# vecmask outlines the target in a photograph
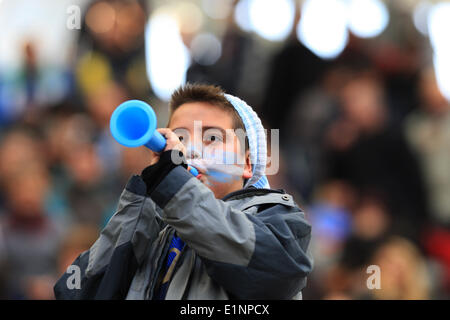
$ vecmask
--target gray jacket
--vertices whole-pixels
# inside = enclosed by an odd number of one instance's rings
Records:
[[[312,270],[312,259],[307,252],[310,240],[311,226],[290,195],[278,190],[248,188],[233,193],[220,200],[215,198],[212,192],[179,165],[169,173],[157,187],[150,198],[146,193],[146,185],[140,176],[132,176],[120,198],[117,211],[103,230],[99,238],[88,251],[81,254],[73,263],[81,272],[81,281],[79,289],[67,284],[74,279],[71,273],[65,273],[54,286],[56,299],[154,299],[156,286],[172,238],[175,232],[186,244],[175,267],[165,299],[299,299],[306,284],[306,277]]]

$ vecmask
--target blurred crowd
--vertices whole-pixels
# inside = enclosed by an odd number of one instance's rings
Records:
[[[273,188],[282,188],[293,195],[313,226],[311,251],[316,264],[303,293],[304,299],[445,299],[450,297],[450,104],[439,91],[425,40],[406,20],[394,37],[387,36],[363,40],[352,36],[344,52],[334,60],[321,60],[299,42],[294,34],[277,46],[240,29],[231,18],[223,20],[222,55],[213,65],[202,65],[193,61],[187,72],[187,81],[216,84],[247,101],[260,115],[266,128],[279,129],[279,172],[268,177]],[[119,196],[130,175],[139,173],[147,166],[149,154],[145,148],[126,148],[119,145],[109,133],[109,118],[116,106],[130,98],[146,100],[164,115],[166,104],[154,94],[146,75],[145,46],[145,25],[155,2],[132,0],[100,0],[90,2],[86,9],[73,51],[73,63],[60,72],[65,89],[60,97],[49,102],[45,98],[45,67],[36,62],[40,44],[27,39],[20,52],[23,64],[13,82],[16,94],[0,98],[0,299],[52,299],[54,283],[76,257],[91,246],[115,210]],[[368,269],[373,264],[381,269],[380,290],[367,287]],[[193,37],[180,30],[187,47]],[[102,29],[109,19],[116,19],[107,31]]]

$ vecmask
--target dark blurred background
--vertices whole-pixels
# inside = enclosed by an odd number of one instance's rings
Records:
[[[194,0],[190,1],[146,0],[39,0],[0,0],[0,299],[53,299],[52,285],[79,254],[91,246],[115,210],[120,193],[130,175],[139,174],[149,161],[146,148],[126,148],[119,145],[108,132],[111,112],[122,102],[132,98],[148,101],[158,113],[159,126],[165,126],[168,114],[167,101],[172,91],[186,81],[216,84],[247,101],[260,115],[266,128],[280,129],[279,145],[272,140],[272,161],[277,161],[274,150],[279,152],[279,171],[268,177],[272,187],[284,189],[293,195],[313,226],[311,249],[316,264],[303,294],[304,299],[448,299],[450,295],[450,78],[450,3],[446,1],[395,0]],[[379,266],[381,273],[381,289],[368,289],[369,265]]]

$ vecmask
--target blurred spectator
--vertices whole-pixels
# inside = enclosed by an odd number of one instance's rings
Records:
[[[329,177],[346,180],[354,186],[360,192],[375,192],[382,195],[386,202],[393,225],[397,232],[418,242],[421,232],[421,227],[427,217],[427,210],[425,188],[417,161],[409,147],[400,129],[391,125],[381,80],[370,70],[357,72],[343,87],[340,93],[340,106],[343,114],[328,128],[326,145],[328,172]]]
[[[2,138],[0,148],[0,213],[5,201],[4,196],[7,181],[14,176],[16,172],[30,165],[30,160],[31,158],[33,163],[43,163],[44,160],[41,146],[39,141],[33,137],[31,131],[27,128],[18,127],[8,132],[5,132]]]
[[[375,194],[364,194],[359,200],[359,202],[354,211],[353,216],[353,226],[351,235],[347,239],[342,252],[341,259],[341,264],[351,270],[361,268],[367,265],[375,249],[382,239],[392,232],[390,216],[383,199]]]
[[[121,86],[117,83],[110,82],[98,86],[97,89],[90,92],[86,98],[86,105],[90,116],[89,120],[93,120],[94,130],[91,134],[92,138],[95,142],[95,147],[104,170],[109,173],[114,172],[120,167],[120,146],[113,138],[110,133],[109,124],[110,117],[117,106],[126,101],[128,97],[124,87]]]
[[[58,245],[64,230],[47,216],[44,205],[46,193],[48,189],[49,179],[46,169],[41,163],[29,163],[20,168],[5,181],[5,202],[6,212],[2,217],[0,225],[2,238],[0,247],[4,250],[0,253],[0,260],[5,261],[8,272],[7,284],[8,296],[12,298],[50,297],[51,293],[40,292],[51,288],[51,284],[54,280]]]
[[[431,283],[426,264],[424,258],[418,249],[409,241],[403,238],[398,237],[394,237],[387,240],[381,245],[377,249],[372,258],[370,264],[379,266],[381,273],[380,281],[381,285],[379,289],[370,290],[370,295],[376,299],[404,300],[431,299]]]
[[[365,292],[365,284],[364,275],[361,270],[365,271],[375,250],[390,230],[390,223],[386,208],[381,199],[376,194],[366,194],[358,198],[354,190],[343,182],[335,181],[326,185],[324,196],[321,201],[329,207],[328,211],[319,211],[321,206],[314,205],[311,209],[311,219],[313,227],[316,231],[314,235],[314,255],[318,260],[311,280],[315,298],[336,299],[351,299],[356,298]]]
[[[72,152],[67,156],[65,164],[68,171],[70,181],[70,185],[67,191],[68,201],[75,221],[82,223],[90,223],[99,226],[101,222],[102,217],[110,208],[112,197],[109,191],[111,185],[108,180],[108,178],[112,179],[115,178],[102,175],[102,167],[93,145],[89,144],[83,144],[73,148]]]
[[[32,105],[35,103],[36,96],[37,69],[36,52],[33,43],[29,42],[24,45],[24,65],[26,96],[26,102],[28,106],[32,108],[36,106]]]
[[[291,112],[287,115],[286,122],[281,131],[285,131],[284,137],[281,142],[288,156],[286,158],[286,164],[290,173],[289,180],[307,201],[311,201],[314,192],[324,180],[325,176],[324,174],[327,166],[324,155],[324,147],[327,129],[336,119],[339,115],[338,100],[339,93],[343,85],[351,76],[351,69],[339,63],[326,70],[318,85],[312,87],[301,92],[298,97],[294,100]]]
[[[296,3],[294,23],[290,35],[283,45],[280,51],[274,55],[270,63],[268,75],[261,112],[261,117],[268,122],[270,128],[282,129],[287,122],[292,111],[293,105],[296,99],[305,93],[305,90],[314,87],[320,79],[326,67],[330,65],[328,61],[323,60],[314,54],[297,39],[296,32],[296,27],[298,22],[301,17],[301,11],[300,3]],[[286,130],[281,130],[280,137],[282,141],[288,138]]]
[[[109,82],[117,82],[131,91],[134,97],[138,98],[144,96],[149,88],[146,75],[144,43],[144,34],[147,12],[147,1],[139,0],[122,1],[118,0],[96,0],[87,8],[80,36],[78,50],[78,62],[76,68],[77,79],[82,94],[88,94]]]
[[[272,60],[268,77],[268,83],[265,89],[265,94],[264,103],[262,109],[262,117],[268,122],[270,127],[279,129],[283,128],[293,107],[294,100],[307,89],[315,85],[319,79],[327,63],[316,56],[311,52],[293,36],[286,42],[284,47]],[[281,139],[286,138],[286,132],[281,130]]]
[[[21,67],[2,70],[0,68],[0,125],[6,125],[13,124],[17,121],[21,121],[35,123],[39,120],[39,113],[44,109],[48,108],[66,96],[71,94],[74,90],[71,71],[61,67],[58,68],[47,64],[39,63],[39,55],[40,51],[39,42],[35,39],[32,38],[23,40],[20,55],[22,59]]]
[[[427,263],[423,256],[415,245],[407,239],[396,236],[392,236],[384,239],[379,238],[378,242],[373,244],[369,253],[366,252],[366,258],[364,262],[357,267],[351,267],[342,263],[334,266],[326,276],[325,281],[327,290],[324,299],[335,299],[339,300],[348,299],[405,300],[432,299],[433,283]],[[369,288],[368,283],[369,277],[375,275],[367,271],[369,266],[374,266],[379,268],[379,288]]]
[[[229,15],[226,21],[226,28],[221,42],[222,52],[220,58],[213,65],[206,65],[193,61],[187,72],[187,81],[192,82],[207,83],[221,86],[227,92],[236,95],[239,89],[240,81],[243,76],[243,72],[246,55],[253,45],[253,41],[250,35],[240,30],[233,19],[233,15]],[[187,42],[186,35],[183,40]]]
[[[336,262],[348,237],[353,229],[352,213],[355,205],[355,193],[351,186],[342,181],[330,181],[318,189],[316,198],[312,205],[307,208],[308,213],[311,223],[314,227],[313,235],[314,241],[313,249],[315,252],[315,270],[320,270],[330,264]]]
[[[99,229],[91,225],[85,224],[74,224],[66,233],[63,239],[59,249],[58,260],[58,275],[65,273],[67,269],[76,258],[83,252],[89,249],[94,243],[97,239],[99,235]]]
[[[421,109],[414,112],[409,116],[405,125],[406,135],[410,144],[417,155],[425,178],[430,205],[430,214],[434,224],[443,226],[450,227],[450,126],[450,104],[443,96],[438,87],[433,70],[428,68],[423,71],[420,81],[420,91],[422,99]]]
[[[94,144],[94,139],[96,131],[92,119],[83,113],[74,113],[67,115],[56,117],[57,121],[52,121],[45,132],[46,138],[47,155],[52,175],[52,181],[55,189],[49,202],[52,217],[59,217],[64,219],[66,223],[85,222],[100,225],[101,218],[109,206],[108,200],[110,196],[107,191],[108,178],[113,180],[113,176],[106,176]],[[102,185],[104,189],[100,192]]]
[[[311,250],[314,257],[314,268],[308,280],[308,290],[305,292],[304,299],[321,299],[327,290],[324,279],[329,276],[340,258],[342,251],[347,239],[351,233],[352,227],[352,211],[355,205],[355,193],[349,185],[342,181],[328,181],[318,188],[313,202],[309,207],[305,208],[307,216],[313,227],[312,234]]]
[[[8,179],[17,169],[26,167],[30,163],[30,159],[33,159],[33,162],[43,162],[43,156],[41,146],[38,140],[32,137],[32,133],[27,129],[18,127],[5,134],[2,138],[1,144],[0,161],[0,177],[2,181],[7,181]]]
[[[421,108],[410,115],[405,124],[405,129],[408,140],[418,157],[427,186],[426,191],[429,198],[430,214],[430,220],[424,240],[427,252],[444,266],[445,272],[444,287],[450,294],[450,165],[450,104],[443,96],[438,87],[434,72],[431,68],[427,68],[422,71],[419,88],[422,101]]]

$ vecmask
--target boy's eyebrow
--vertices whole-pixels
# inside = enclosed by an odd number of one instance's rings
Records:
[[[202,127],[202,129],[203,132],[208,130],[211,129],[215,129],[220,130],[224,138],[226,136],[226,132],[225,129],[221,128],[222,127],[210,126],[206,126]]]
[[[210,129],[215,129],[220,130],[223,136],[225,137],[226,135],[226,130],[220,127],[214,126],[203,126],[202,128],[202,132],[204,132]],[[173,128],[172,131],[180,130],[181,129],[189,131],[188,130],[188,129],[184,127],[176,127],[178,128]]]
[[[188,130],[188,129],[184,127],[178,127],[173,129],[171,130],[173,131],[181,129],[189,131]]]

